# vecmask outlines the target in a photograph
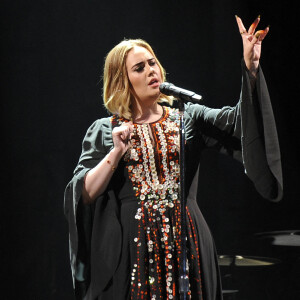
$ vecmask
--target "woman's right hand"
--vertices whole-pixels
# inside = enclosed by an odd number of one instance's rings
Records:
[[[133,131],[133,126],[132,122],[124,122],[121,126],[113,128],[112,135],[114,146],[115,151],[119,152],[122,157],[130,146],[130,141]]]

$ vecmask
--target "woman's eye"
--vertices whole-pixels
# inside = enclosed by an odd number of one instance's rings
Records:
[[[144,66],[140,66],[136,68],[135,71],[140,72],[142,72],[144,68]]]
[[[154,60],[150,61],[149,64],[150,66],[154,66],[156,63],[156,61]]]

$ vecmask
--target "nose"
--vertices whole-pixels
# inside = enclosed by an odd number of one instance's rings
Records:
[[[155,72],[155,70],[153,66],[149,66],[149,76],[152,76]]]

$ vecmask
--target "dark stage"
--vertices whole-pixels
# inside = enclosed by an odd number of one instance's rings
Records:
[[[102,103],[102,72],[105,54],[123,38],[141,38],[150,43],[167,72],[167,80],[181,87],[197,92],[203,96],[203,104],[211,107],[234,106],[239,98],[241,81],[242,42],[234,15],[240,16],[247,28],[260,13],[261,17],[260,30],[270,24],[270,31],[263,43],[261,64],[268,85],[276,121],[281,150],[284,185],[284,197],[280,203],[272,203],[262,198],[255,190],[240,164],[229,157],[210,151],[204,153],[202,159],[199,193],[199,205],[212,231],[219,255],[229,255],[220,259],[225,299],[252,300],[281,299],[285,300],[300,299],[300,266],[299,169],[297,117],[298,87],[298,28],[294,25],[298,16],[291,3],[280,1],[137,1],[53,0],[11,1],[3,0],[1,4],[1,71],[2,153],[1,242],[1,299],[58,300],[73,299],[68,247],[68,225],[63,213],[64,188],[70,180],[81,151],[81,143],[87,129],[93,121],[107,115]],[[276,236],[282,243],[257,233],[276,232]],[[230,258],[238,256],[235,261]]]

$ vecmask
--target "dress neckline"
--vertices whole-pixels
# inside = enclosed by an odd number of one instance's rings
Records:
[[[168,111],[166,107],[162,106],[161,106],[163,111],[162,114],[158,120],[151,122],[147,122],[143,123],[133,122],[133,124],[138,125],[150,125],[161,122],[166,119],[167,115],[168,115]]]

